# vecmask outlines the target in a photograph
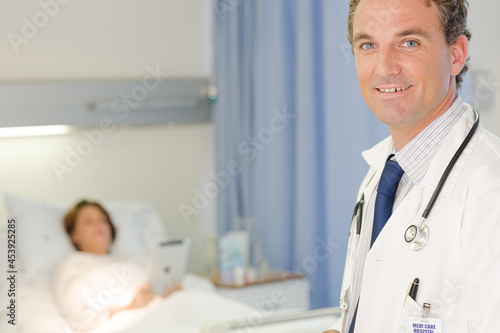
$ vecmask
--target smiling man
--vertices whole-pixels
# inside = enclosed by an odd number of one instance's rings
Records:
[[[389,126],[392,135],[362,155],[371,167],[360,188],[355,219],[351,226],[348,251],[340,300],[342,316],[327,332],[375,333],[428,331],[434,333],[497,332],[500,305],[500,225],[500,140],[482,127],[478,116],[459,96],[460,84],[467,69],[468,43],[471,35],[467,28],[468,0],[351,0],[348,21],[348,35],[355,56],[360,88],[366,102],[378,119]]]
[[[433,0],[430,7],[424,0],[412,1],[368,1],[360,1],[354,16],[352,31],[352,42],[361,90],[366,102],[381,121],[390,126],[392,136],[399,150],[433,121],[447,110],[457,97],[456,77],[463,69],[467,55],[469,33],[462,26],[463,32],[454,38],[453,44],[448,45],[441,21],[440,12]]]

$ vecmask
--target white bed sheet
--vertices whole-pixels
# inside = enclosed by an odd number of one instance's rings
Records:
[[[182,282],[189,287],[184,290],[177,292],[165,299],[157,298],[146,307],[131,311],[123,311],[114,316],[101,327],[88,333],[102,333],[169,332],[199,332],[204,322],[211,319],[226,320],[246,315],[254,309],[239,302],[220,297],[204,280],[189,275]],[[24,278],[19,281],[18,286],[16,320],[16,326],[9,325],[0,330],[15,333],[74,333],[67,324],[57,306],[52,290],[50,280],[42,277],[35,280]]]
[[[239,323],[252,322],[252,318],[257,318],[259,314],[256,309],[229,299],[223,298],[205,286],[198,288],[194,287],[176,293],[164,300],[160,299],[156,300],[146,307],[141,309],[122,312],[116,315],[101,327],[87,333],[136,333],[141,332],[156,333],[167,333],[171,332],[180,333],[244,333],[248,332],[257,333],[299,333],[320,332],[332,324],[335,319],[335,313],[329,315],[307,319],[294,320],[293,314],[289,321],[265,324],[257,323],[246,328],[213,330],[209,329],[212,323],[238,322]],[[1,331],[7,333],[74,333],[67,325],[58,308],[52,295],[49,280],[41,278],[36,280],[26,279],[19,281],[17,302],[18,306],[16,326],[0,324]],[[193,285],[192,281],[187,284]]]

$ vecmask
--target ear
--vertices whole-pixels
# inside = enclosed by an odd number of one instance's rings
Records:
[[[468,40],[466,36],[462,34],[458,38],[456,42],[451,47],[451,73],[454,77],[459,74],[466,62],[468,53]]]
[[[73,244],[78,245],[78,239],[77,235],[73,232],[70,236],[71,240]]]

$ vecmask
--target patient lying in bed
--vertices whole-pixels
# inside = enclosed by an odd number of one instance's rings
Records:
[[[225,299],[215,294],[203,294],[204,302],[196,301],[196,293],[185,291],[179,292],[178,296],[171,295],[183,288],[177,283],[166,289],[163,295],[155,295],[147,281],[143,262],[134,258],[113,255],[109,253],[109,249],[116,235],[116,230],[107,211],[99,203],[82,201],[66,213],[64,220],[65,229],[77,251],[60,264],[55,277],[55,291],[58,305],[74,331],[86,331],[95,329],[108,322],[110,318],[121,315],[129,310],[152,309],[154,320],[153,326],[168,328],[168,323],[161,324],[157,321],[165,321],[169,318],[176,319],[179,325],[179,314],[186,313],[192,316],[184,316],[186,323],[193,322],[193,315],[199,321],[216,317],[217,306],[200,308],[196,315],[196,306],[203,304],[219,304],[218,308],[232,309],[230,316],[250,314],[250,308]],[[151,330],[151,317],[148,324]],[[170,304],[161,304],[170,300]],[[178,314],[173,314],[175,308]],[[142,324],[142,329],[147,328]]]

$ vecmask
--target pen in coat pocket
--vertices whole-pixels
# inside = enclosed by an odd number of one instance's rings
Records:
[[[417,278],[415,278],[413,282],[411,282],[409,287],[404,301],[403,306],[405,306],[408,295],[409,296],[415,301],[416,301],[416,297],[419,285],[419,279]]]

